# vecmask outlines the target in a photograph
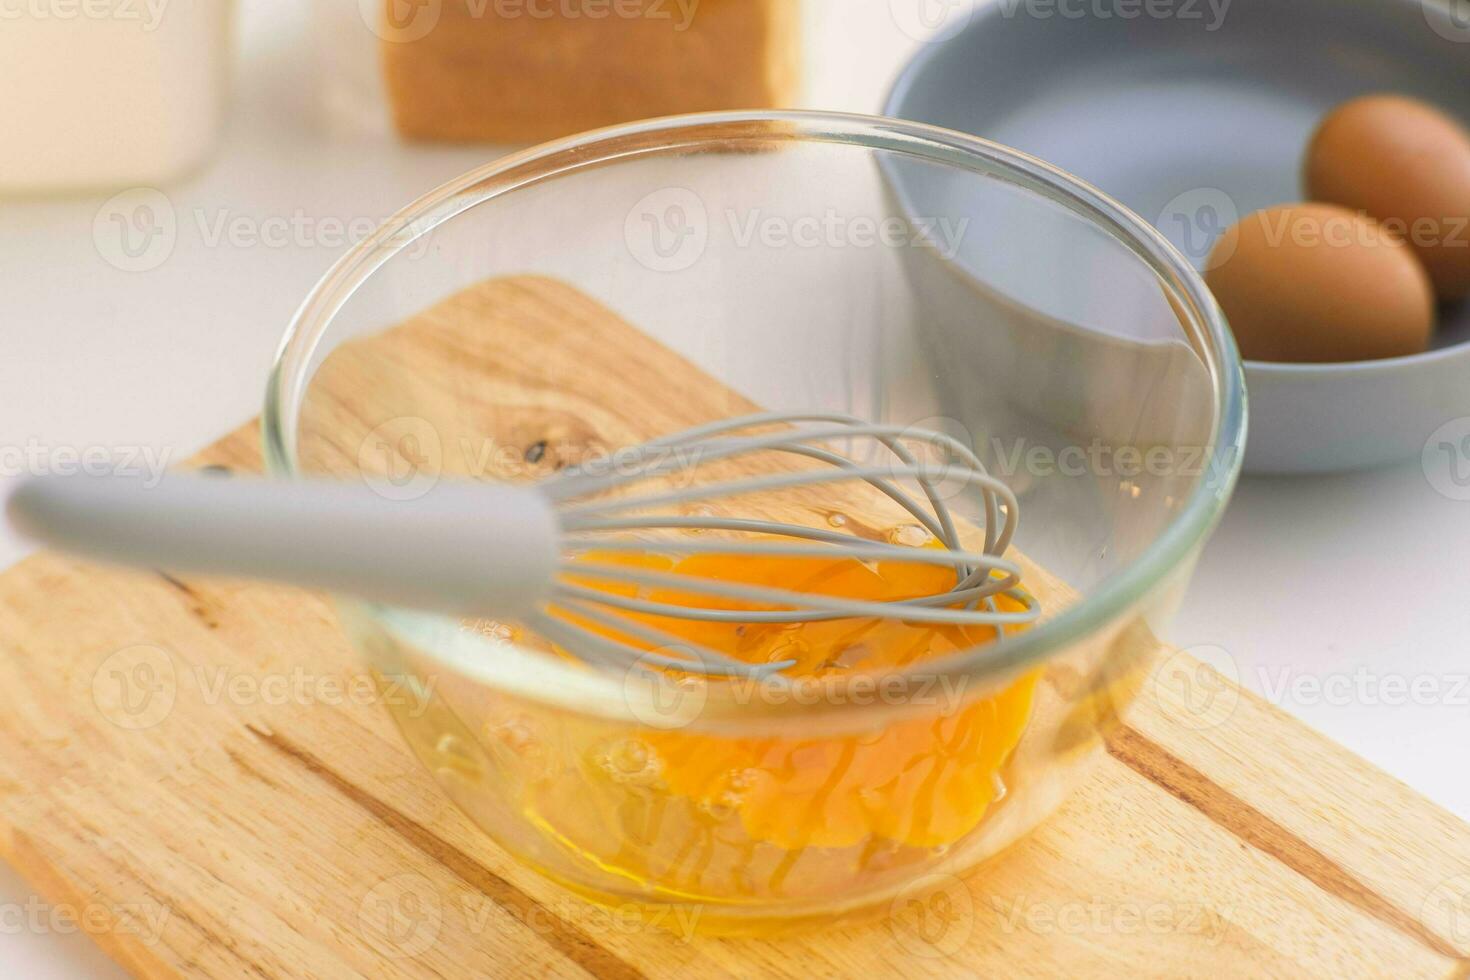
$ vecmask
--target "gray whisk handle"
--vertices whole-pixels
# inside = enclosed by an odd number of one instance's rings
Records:
[[[19,531],[52,547],[111,562],[170,571],[271,580],[351,594],[389,604],[436,611],[514,618],[533,611],[550,593],[559,558],[560,523],[552,504],[536,489],[444,479],[413,500],[392,500],[362,481],[284,480],[169,473],[156,483],[146,478],[84,475],[32,477],[15,489],[5,509]]]

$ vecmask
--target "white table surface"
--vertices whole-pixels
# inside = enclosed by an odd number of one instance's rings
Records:
[[[1206,552],[1171,638],[1181,646],[1223,647],[1244,683],[1458,814],[1470,819],[1470,781],[1463,752],[1470,736],[1470,507],[1437,492],[1418,462],[1392,469],[1324,478],[1245,479]],[[274,346],[297,302],[342,250],[340,242],[304,239],[280,247],[209,244],[193,225],[183,225],[169,261],[146,273],[123,273],[103,260],[93,242],[93,221],[107,193],[73,198],[0,203],[0,444],[48,453],[62,447],[144,448],[178,460],[256,413]],[[379,220],[413,197],[493,156],[484,149],[413,148],[326,137],[317,116],[307,5],[297,0],[241,0],[238,76],[222,151],[200,175],[166,189],[180,215],[200,208],[210,221],[242,216],[255,224],[272,216]],[[891,77],[918,43],[896,23],[917,0],[813,0],[807,105],[876,112]],[[37,901],[21,878],[0,865],[0,974],[33,978],[122,975],[82,934],[56,931],[25,911]],[[0,567],[21,557],[24,548],[0,527]]]

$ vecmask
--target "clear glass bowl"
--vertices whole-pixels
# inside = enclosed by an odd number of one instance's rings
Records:
[[[386,698],[406,738],[448,795],[505,849],[578,893],[604,903],[698,908],[702,931],[753,934],[856,915],[888,904],[921,876],[969,871],[1027,832],[1067,796],[1142,683],[1150,652],[1234,483],[1245,432],[1240,364],[1219,311],[1195,272],[1149,225],[1093,189],[1022,153],[953,132],[888,119],[809,113],[726,113],[643,122],[547,145],[490,164],[418,200],[338,263],[307,299],[287,335],[269,385],[264,436],[273,473],[351,476],[407,498],[440,475],[530,479],[556,465],[555,455],[618,439],[615,424],[634,394],[658,400],[660,386],[620,375],[556,328],[508,334],[526,316],[556,319],[584,306],[550,303],[500,288],[435,319],[429,340],[373,336],[491,277],[542,276],[578,290],[712,377],[697,390],[733,412],[742,397],[768,409],[838,412],[943,431],[967,441],[1020,498],[1019,550],[1046,615],[1038,626],[883,676],[834,672],[800,698],[739,684],[596,671],[548,654],[514,625],[450,618],[341,600],[343,623],[374,671],[424,698]],[[509,392],[493,378],[510,369],[535,375],[534,393]],[[953,507],[974,515],[965,491],[954,491]]]

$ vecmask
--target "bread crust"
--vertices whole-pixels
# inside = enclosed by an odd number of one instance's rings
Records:
[[[409,41],[386,33],[379,50],[395,127],[406,138],[431,141],[529,143],[641,118],[707,110],[788,107],[795,98],[799,79],[799,0],[441,0],[432,30]]]

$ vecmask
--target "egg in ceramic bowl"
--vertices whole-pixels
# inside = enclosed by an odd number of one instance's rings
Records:
[[[923,47],[895,84],[884,110],[890,115],[933,123],[1015,146],[1091,183],[1153,223],[1203,272],[1224,229],[1257,211],[1306,200],[1336,203],[1356,212],[1364,206],[1302,176],[1307,149],[1332,110],[1361,97],[1388,93],[1432,106],[1432,115],[1464,127],[1470,120],[1470,91],[1465,86],[1465,35],[1439,6],[1402,0],[1371,0],[1345,5],[1338,0],[1235,0],[1219,22],[1173,18],[1016,18],[996,4],[974,10],[965,27]],[[1386,464],[1419,456],[1437,427],[1470,412],[1470,301],[1440,302],[1427,350],[1365,360],[1303,361],[1245,360],[1253,422],[1246,471],[1268,473],[1337,471]],[[896,191],[918,200],[919,174],[891,176]],[[960,261],[951,261],[950,272],[973,275]]]

